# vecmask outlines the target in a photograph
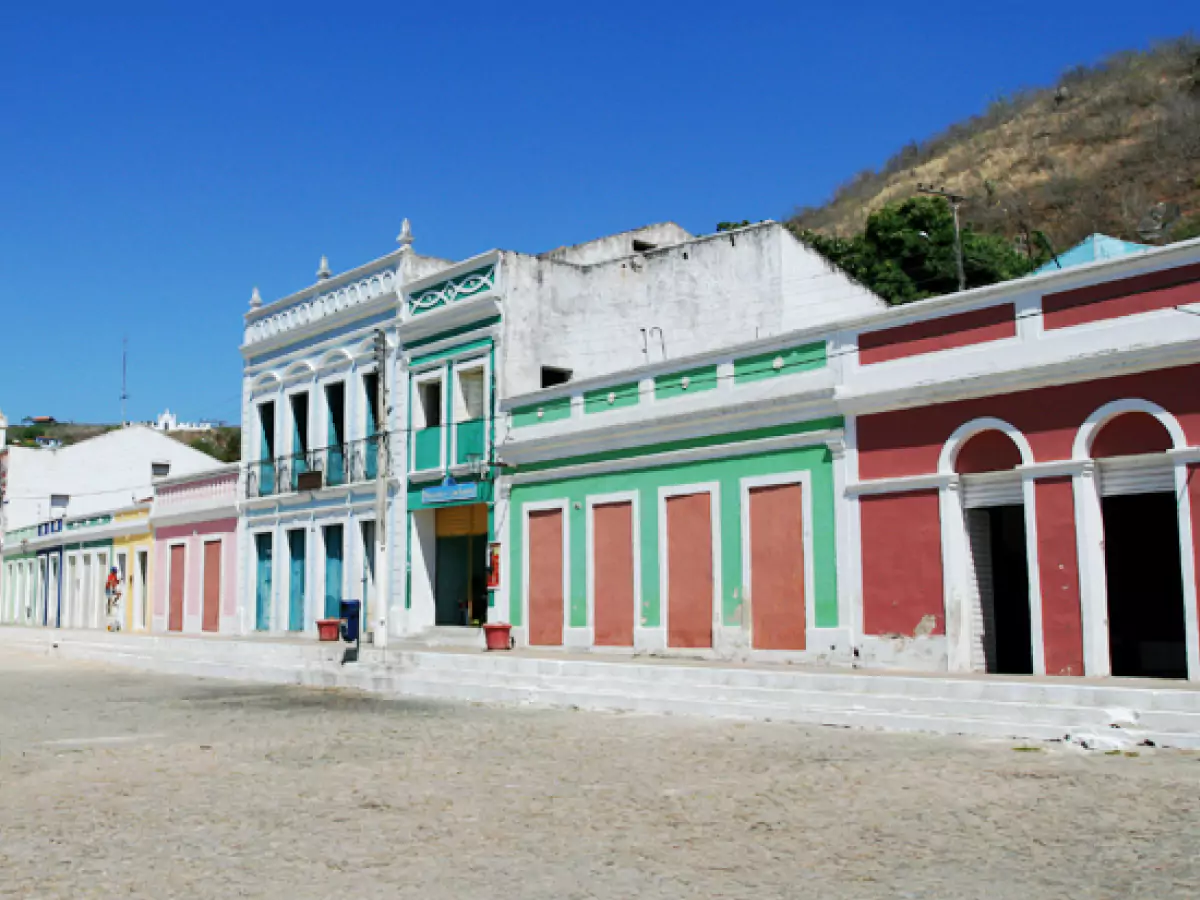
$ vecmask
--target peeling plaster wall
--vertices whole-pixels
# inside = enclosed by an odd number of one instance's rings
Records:
[[[797,241],[780,225],[768,224],[695,240],[586,267],[553,260],[505,253],[505,353],[501,358],[501,396],[512,396],[541,388],[540,369],[545,365],[570,369],[575,379],[592,377],[668,358],[679,358],[802,328],[817,327],[883,307],[882,301],[857,285]]]

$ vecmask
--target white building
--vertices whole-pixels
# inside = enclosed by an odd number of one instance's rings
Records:
[[[0,487],[4,533],[1,562],[4,583],[0,592],[0,621],[97,627],[104,624],[104,614],[95,612],[108,566],[124,563],[123,574],[130,571],[128,554],[123,560],[114,546],[147,529],[146,517],[156,478],[207,471],[220,466],[219,461],[144,425],[118,429],[73,445],[53,449],[9,447],[0,452]],[[64,583],[63,572],[76,575]]]
[[[403,427],[404,409],[397,403],[394,371],[398,298],[402,283],[450,264],[414,254],[406,222],[397,251],[333,277],[323,257],[316,284],[264,306],[256,288],[245,318],[242,427],[242,458],[247,464],[243,473],[239,561],[242,620],[249,630],[272,633],[315,632],[317,619],[337,617],[339,601],[346,598],[362,599],[372,621],[386,618],[376,598],[392,590],[387,578],[388,535],[393,527],[386,515],[397,486],[390,434]]]
[[[161,431],[210,431],[216,426],[211,422],[180,422],[175,414],[168,409],[161,413],[155,421],[153,427]]]

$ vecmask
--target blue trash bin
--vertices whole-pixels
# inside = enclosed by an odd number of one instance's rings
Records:
[[[361,601],[353,599],[345,600],[340,600],[341,636],[344,642],[353,643],[358,642],[360,631]]]

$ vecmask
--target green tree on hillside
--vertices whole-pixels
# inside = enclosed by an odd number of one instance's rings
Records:
[[[894,305],[948,293],[957,289],[953,215],[948,205],[939,198],[922,196],[887,205],[869,216],[864,232],[851,238],[830,237],[813,231],[800,231],[798,237],[856,280]],[[962,228],[963,256],[967,287],[972,288],[1020,277],[1032,271],[1043,260],[1020,253],[1005,237],[977,232],[965,223]]]

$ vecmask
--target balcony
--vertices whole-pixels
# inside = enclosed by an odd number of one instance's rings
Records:
[[[378,472],[378,453],[379,435],[252,463],[246,467],[246,498],[251,499],[335,487],[374,480]]]
[[[476,419],[456,423],[455,428],[455,465],[467,464],[484,456],[486,435],[485,429],[486,419]]]
[[[442,427],[431,427],[420,430],[415,433],[412,469],[416,471],[438,469],[442,468]]]

